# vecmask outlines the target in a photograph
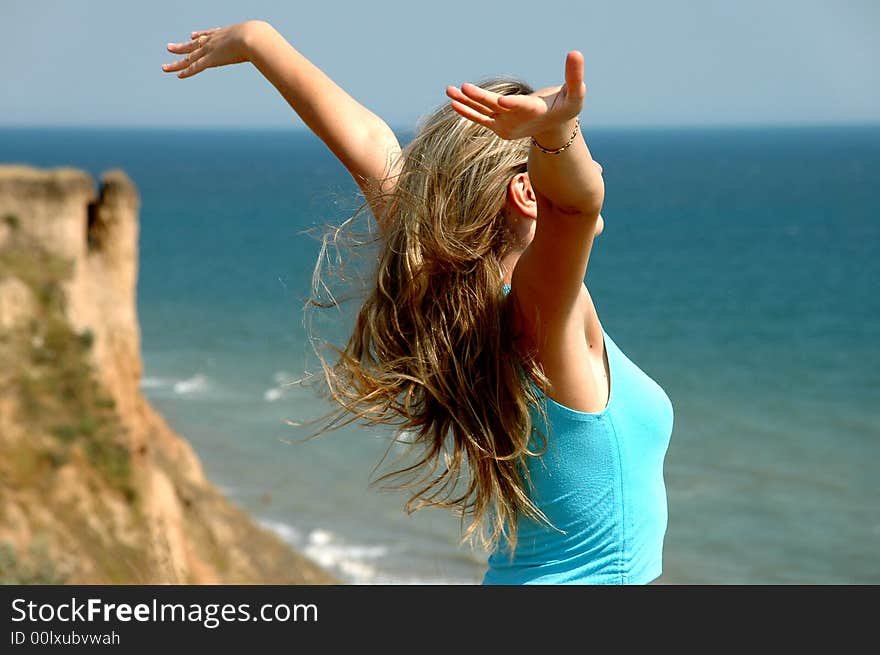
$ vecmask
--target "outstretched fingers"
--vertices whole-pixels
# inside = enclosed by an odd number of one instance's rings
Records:
[[[488,117],[492,117],[498,113],[491,108],[466,96],[460,89],[454,86],[447,86],[446,93],[449,98],[476,111]]]
[[[505,110],[499,103],[499,99],[503,97],[500,94],[486,90],[472,83],[464,83],[461,87],[461,93],[467,98],[482,105],[495,113],[499,113]]]
[[[168,43],[168,50],[177,54],[186,54],[185,57],[177,61],[162,66],[162,71],[169,72],[181,71],[178,75],[179,78],[188,77],[199,72],[207,67],[207,62],[204,58],[210,52],[206,47],[206,43],[199,45],[198,36],[191,41],[177,44]]]
[[[181,43],[169,43],[166,48],[171,52],[178,54],[184,54],[191,53],[200,47],[196,36],[193,40]]]
[[[180,72],[178,74],[178,78],[185,78],[196,74],[211,66],[211,58],[208,56],[209,52],[204,52],[198,56],[195,60],[190,61],[190,64]]]
[[[535,107],[535,100],[532,96],[526,95],[503,95],[498,98],[497,103],[500,108],[505,111],[513,110],[528,111],[534,111]]]
[[[456,100],[452,100],[451,105],[454,111],[475,123],[491,129],[495,122],[494,119],[487,115],[479,112],[473,109],[469,106]]]

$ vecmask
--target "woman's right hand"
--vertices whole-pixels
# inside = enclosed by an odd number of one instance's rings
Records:
[[[586,93],[584,81],[584,57],[579,51],[571,51],[566,55],[564,85],[545,88],[528,95],[503,95],[485,90],[474,84],[464,84],[460,87],[450,86],[446,89],[447,96],[452,98],[452,109],[462,116],[493,131],[502,139],[520,139],[525,137],[544,138],[546,143],[563,143],[571,131],[570,123],[582,110]]]
[[[249,61],[249,38],[257,31],[269,26],[264,21],[252,20],[220,28],[191,32],[191,41],[179,43],[170,43],[166,46],[169,52],[186,56],[174,62],[161,66],[164,72],[178,72],[178,78],[192,77],[205,69]]]

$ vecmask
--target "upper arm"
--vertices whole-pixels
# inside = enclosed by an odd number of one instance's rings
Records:
[[[564,212],[555,207],[541,194],[537,193],[538,215],[534,238],[520,258],[513,273],[513,286],[525,312],[523,318],[530,322],[529,313],[539,313],[544,330],[562,329],[569,320],[583,324],[584,315],[578,311],[583,306],[579,301],[599,218],[598,213]]]
[[[538,222],[534,239],[519,260],[513,274],[513,293],[516,299],[518,319],[524,336],[549,383],[545,393],[555,400],[573,409],[590,412],[602,410],[605,403],[595,356],[603,354],[604,339],[596,311],[584,281],[587,265],[594,240],[598,215],[575,214],[560,212],[539,198]]]
[[[375,191],[387,185],[384,181],[391,172],[389,164],[395,159],[400,147],[394,132],[382,119],[353,98],[326,74],[297,50],[276,30],[266,23],[262,23],[260,38],[254,39],[250,59],[257,68],[278,90],[305,124],[322,140],[345,167],[365,193],[372,206],[382,194]]]
[[[359,147],[349,148],[344,152],[336,154],[360,188],[376,219],[380,229],[384,230],[384,214],[385,198],[394,191],[401,164],[401,148],[396,137],[391,129],[386,127],[378,133],[373,133],[361,139]]]

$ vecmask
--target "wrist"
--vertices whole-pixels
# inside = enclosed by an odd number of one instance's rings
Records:
[[[271,24],[262,20],[250,20],[242,24],[241,39],[242,50],[247,60],[252,61],[260,44],[270,33],[276,31]]]
[[[539,133],[532,135],[532,144],[544,152],[549,152],[555,154],[569,147],[577,134],[579,124],[578,117],[572,118],[558,123],[552,127]]]

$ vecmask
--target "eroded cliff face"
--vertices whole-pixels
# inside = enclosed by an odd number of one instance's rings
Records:
[[[189,445],[170,428],[139,391],[142,368],[136,298],[139,195],[124,171],[106,172],[97,191],[89,174],[69,167],[50,170],[0,165],[0,578],[15,582],[109,583],[227,583],[320,584],[336,580],[292,550],[227,501],[205,477],[199,461]]]

